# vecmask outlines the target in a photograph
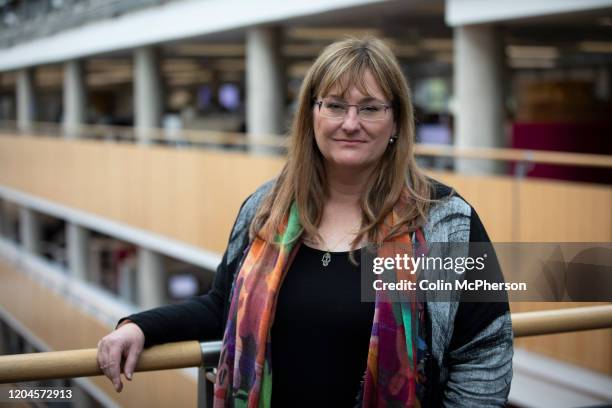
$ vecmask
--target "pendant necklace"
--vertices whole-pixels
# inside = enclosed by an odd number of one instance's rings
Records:
[[[326,267],[328,266],[331,260],[331,255],[329,251],[325,252],[321,259],[322,263],[323,266]]]
[[[332,247],[324,246],[327,248],[322,257],[321,260],[323,267],[327,267],[330,264],[331,260],[331,251],[333,251],[345,238],[351,234],[355,234],[354,227],[342,236],[340,240],[333,246]],[[324,245],[326,244],[322,237],[321,240],[322,240]]]

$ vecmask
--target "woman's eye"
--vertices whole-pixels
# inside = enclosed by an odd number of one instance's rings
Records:
[[[325,105],[327,109],[336,110],[343,110],[344,108],[345,107],[341,104],[335,103],[326,103],[326,105]]]
[[[367,106],[363,106],[360,110],[368,113],[377,112],[381,110],[382,109],[378,106],[372,105],[368,105]]]

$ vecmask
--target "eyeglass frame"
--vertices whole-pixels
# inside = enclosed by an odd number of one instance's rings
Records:
[[[362,106],[366,106],[369,104],[349,104],[342,102],[336,102],[347,107],[346,112],[344,116],[335,118],[328,116],[323,116],[332,119],[344,119],[348,113],[350,107],[354,106],[356,108],[359,119],[370,122],[380,122],[387,118],[373,120],[364,118],[359,115],[360,110],[359,107]],[[318,106],[319,112],[321,111],[324,100],[322,99],[318,100],[315,98],[313,98],[313,104]],[[393,108],[392,104],[377,103],[385,108],[385,115],[388,110]]]

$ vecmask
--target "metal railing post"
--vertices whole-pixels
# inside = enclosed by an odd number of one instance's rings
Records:
[[[200,343],[200,347],[202,355],[201,359],[202,363],[198,371],[198,389],[197,402],[198,408],[212,408],[214,395],[214,383],[208,378],[208,374],[212,373],[217,366],[220,354],[222,342],[220,341],[212,341],[210,342],[204,342]]]
[[[206,374],[212,369],[200,366],[198,370],[198,385],[197,404],[198,408],[212,408],[213,404],[214,390],[214,383],[210,381],[206,378]]]

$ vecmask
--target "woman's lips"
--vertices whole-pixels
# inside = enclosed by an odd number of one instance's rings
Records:
[[[335,141],[350,144],[362,144],[367,142],[363,140],[351,139],[334,139]]]

